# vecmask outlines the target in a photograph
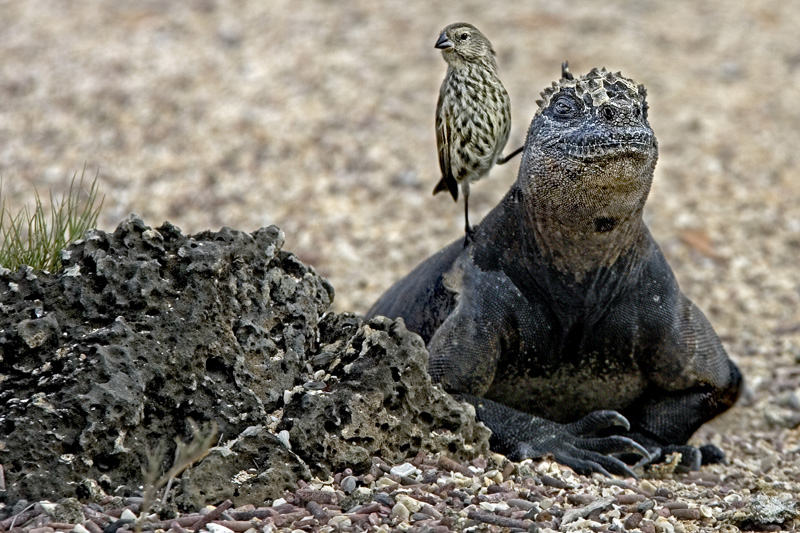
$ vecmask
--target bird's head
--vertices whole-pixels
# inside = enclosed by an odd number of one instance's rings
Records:
[[[492,64],[495,64],[495,52],[489,40],[475,27],[468,23],[461,22],[448,25],[441,33],[434,47],[441,49],[445,60],[450,66],[458,66],[466,62],[474,62],[484,60]]]

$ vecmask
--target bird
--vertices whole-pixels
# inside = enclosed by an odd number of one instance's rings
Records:
[[[466,245],[471,239],[475,230],[469,225],[468,202],[470,183],[482,179],[495,164],[503,164],[523,150],[522,146],[505,156],[501,155],[509,137],[511,120],[509,96],[497,74],[496,54],[490,41],[472,24],[460,22],[451,24],[444,28],[435,44],[435,48],[440,49],[447,66],[447,71],[440,88],[436,111],[436,135],[441,178],[433,190],[434,195],[445,190],[449,191],[454,201],[458,200],[459,184],[464,197]]]

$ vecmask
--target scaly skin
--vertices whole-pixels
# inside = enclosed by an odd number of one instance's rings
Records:
[[[657,158],[657,143],[648,121],[645,89],[619,74],[595,69],[576,80],[565,67],[561,80],[545,91],[529,129],[517,182],[476,229],[474,240],[464,247],[457,241],[427,260],[386,292],[367,314],[403,318],[408,328],[420,334],[430,349],[429,373],[446,389],[476,406],[477,416],[493,430],[493,448],[516,459],[549,455],[583,473],[596,472],[633,475],[622,459],[656,460],[673,450],[683,453],[683,468],[692,469],[722,456],[713,446],[699,450],[685,443],[698,427],[734,404],[740,391],[741,377],[703,313],[681,292],[672,272],[641,217]]]

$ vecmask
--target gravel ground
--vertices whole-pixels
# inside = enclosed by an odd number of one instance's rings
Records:
[[[462,234],[462,210],[446,198],[429,194],[438,177],[433,126],[434,106],[445,66],[433,44],[442,26],[461,19],[476,24],[493,41],[514,113],[510,146],[521,144],[540,90],[559,75],[561,60],[568,59],[575,74],[599,65],[620,71],[648,87],[651,123],[659,139],[661,156],[647,213],[648,223],[671,263],[685,292],[705,311],[747,378],[747,389],[737,408],[698,431],[697,442],[715,442],[728,452],[731,465],[704,469],[701,486],[667,476],[651,483],[673,495],[661,503],[637,481],[629,488],[574,476],[573,489],[542,485],[541,463],[533,463],[533,486],[508,488],[527,502],[553,499],[562,511],[586,504],[570,502],[572,492],[615,500],[598,517],[626,521],[632,506],[655,500],[649,520],[660,531],[705,528],[732,530],[747,523],[721,514],[754,507],[761,498],[800,495],[800,181],[799,177],[800,11],[794,2],[652,1],[560,2],[540,1],[487,4],[476,0],[435,4],[421,0],[398,2],[257,1],[20,2],[0,1],[0,165],[4,197],[12,210],[31,198],[32,190],[62,192],[75,169],[97,172],[106,198],[100,226],[110,230],[132,211],[154,226],[167,219],[187,232],[228,226],[249,231],[274,223],[286,231],[287,247],[331,280],[337,291],[335,309],[362,312],[388,286],[426,256]],[[498,201],[515,178],[516,163],[496,168],[489,179],[472,188],[471,205],[476,221]],[[661,511],[674,497],[702,515],[687,521]],[[641,494],[645,500],[620,503],[620,493]],[[534,520],[516,516],[527,509],[509,504],[514,520]],[[368,517],[385,515],[389,504],[381,503]],[[497,512],[476,501],[475,512]],[[517,469],[513,483],[526,483]]]

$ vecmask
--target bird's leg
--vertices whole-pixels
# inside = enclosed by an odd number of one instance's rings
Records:
[[[475,229],[469,224],[468,211],[468,191],[465,191],[464,197],[465,209],[465,240],[464,244],[465,248],[474,238]]]
[[[524,149],[524,144],[507,155],[500,155],[496,160],[496,165],[502,165],[509,161],[512,158],[518,154]]]

